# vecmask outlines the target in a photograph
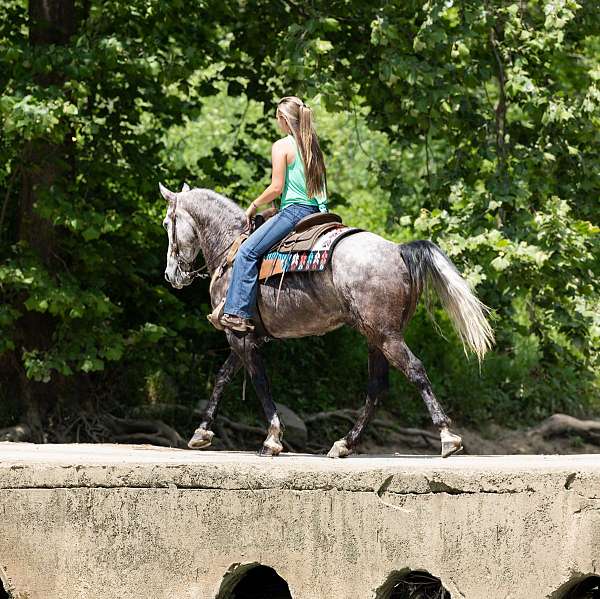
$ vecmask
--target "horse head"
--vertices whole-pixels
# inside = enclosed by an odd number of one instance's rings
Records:
[[[200,250],[200,246],[193,218],[185,208],[186,203],[185,196],[191,189],[185,182],[180,193],[175,193],[159,183],[159,188],[162,196],[168,203],[166,213],[162,223],[168,235],[167,261],[164,275],[166,280],[176,289],[180,289],[188,285],[193,281],[195,273],[193,263]]]

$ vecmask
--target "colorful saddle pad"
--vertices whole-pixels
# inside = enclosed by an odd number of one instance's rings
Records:
[[[327,231],[317,239],[309,250],[296,250],[292,247],[283,251],[276,249],[272,249],[264,256],[260,267],[259,280],[265,280],[272,276],[283,273],[296,272],[306,272],[323,271],[329,264],[334,247],[343,238],[351,234],[362,231],[362,229],[346,226],[339,224]]]

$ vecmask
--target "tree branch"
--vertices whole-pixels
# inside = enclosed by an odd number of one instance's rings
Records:
[[[496,120],[496,145],[501,167],[504,171],[506,156],[505,138],[506,116],[506,112],[507,108],[505,87],[506,81],[504,67],[500,54],[498,50],[497,33],[495,27],[490,27],[489,37],[492,49],[498,68],[497,75],[499,87],[499,99],[495,110]]]
[[[305,11],[303,6],[297,4],[291,0],[282,0],[283,4],[287,6],[293,12],[295,12],[301,15],[302,17],[307,18],[309,17],[309,14]]]
[[[551,437],[571,435],[578,435],[592,443],[600,446],[600,421],[596,420],[580,420],[574,417],[563,414],[554,414],[545,420],[539,425],[528,432],[528,436],[539,435],[543,437]]]
[[[8,182],[7,189],[0,214],[0,235],[1,235],[6,213],[8,203],[14,182],[18,173],[20,172],[20,167],[16,167],[11,176]]]

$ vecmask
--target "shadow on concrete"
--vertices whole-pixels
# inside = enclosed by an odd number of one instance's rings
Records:
[[[451,594],[443,586],[441,580],[425,571],[419,570],[411,570],[407,568],[400,571],[395,571],[390,574],[384,584],[377,590],[376,599],[451,599]]]
[[[216,599],[292,599],[287,582],[277,574],[273,568],[255,563],[249,564],[236,564],[228,571],[223,580]]]
[[[7,587],[8,589],[7,577],[5,572],[1,566],[0,568],[0,599],[11,599],[12,595],[8,592]]]
[[[571,581],[565,585],[556,593],[551,596],[557,599],[600,599],[600,576],[594,575],[581,577],[574,581]]]

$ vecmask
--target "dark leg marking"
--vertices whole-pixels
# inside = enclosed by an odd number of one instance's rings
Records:
[[[387,393],[389,386],[389,364],[384,354],[379,348],[369,345],[368,379],[367,394],[365,404],[358,419],[348,434],[342,439],[335,443],[328,454],[331,457],[344,457],[350,453],[357,445],[365,429],[372,417],[378,404],[380,397]]]
[[[242,365],[242,361],[238,355],[232,350],[228,357],[219,370],[212,393],[207,406],[204,411],[201,419],[201,423],[188,443],[188,447],[197,449],[208,447],[214,434],[210,429],[214,421],[217,409],[225,388],[231,381]]]
[[[367,393],[365,405],[359,418],[352,429],[345,438],[349,447],[352,448],[356,446],[366,427],[373,416],[381,396],[389,391],[389,363],[381,351],[377,348],[369,346],[368,379]]]
[[[231,346],[241,359],[250,376],[254,388],[262,404],[269,428],[267,437],[263,443],[260,455],[273,456],[280,454],[283,448],[281,441],[282,434],[280,421],[272,398],[270,386],[263,360],[259,350],[265,341],[253,334],[249,334],[244,337],[239,338],[228,332],[228,338]]]
[[[461,437],[449,431],[450,419],[445,413],[434,394],[423,364],[410,350],[402,338],[389,338],[384,341],[382,348],[390,363],[403,372],[409,381],[417,387],[426,405],[435,426],[440,429],[440,435],[442,447],[441,456],[447,457],[462,449]]]
[[[432,419],[433,424],[437,427],[448,426],[451,422],[443,410],[434,394],[424,366],[421,362],[410,350],[403,339],[391,339],[384,341],[382,348],[389,361],[405,375],[409,381],[417,387],[426,405]]]
[[[242,366],[242,361],[235,352],[231,351],[225,362],[221,367],[218,372],[213,390],[207,406],[202,417],[202,423],[207,425],[207,428],[211,426],[214,420],[219,403],[225,388],[232,380]]]

